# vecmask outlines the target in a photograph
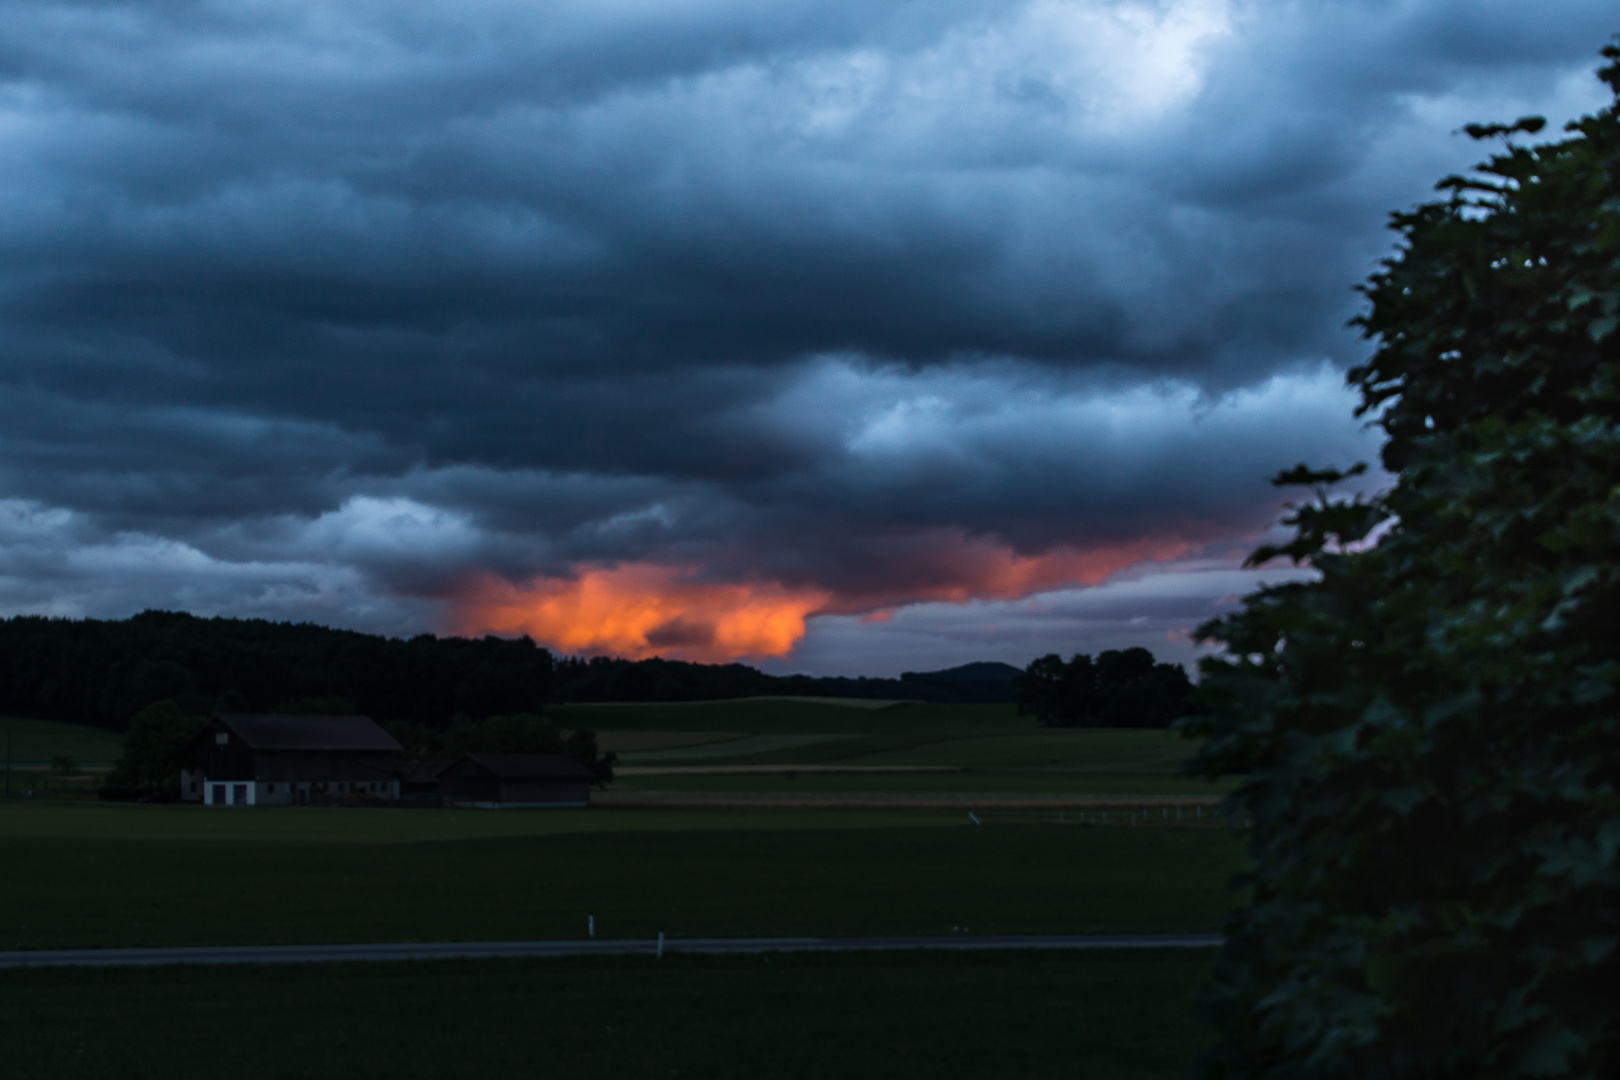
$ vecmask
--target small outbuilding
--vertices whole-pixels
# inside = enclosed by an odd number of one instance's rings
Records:
[[[439,805],[442,801],[439,775],[452,763],[447,760],[421,760],[400,762],[396,767],[396,774],[400,782],[400,798],[402,802],[417,805]]]
[[[441,793],[445,804],[486,808],[509,807],[583,807],[589,804],[592,776],[590,771],[569,757],[558,754],[524,754],[470,753],[455,761],[437,774]]]
[[[182,774],[182,796],[213,806],[299,805],[398,800],[400,784],[394,767],[404,748],[369,717],[358,715],[215,714],[188,746],[193,767]]]

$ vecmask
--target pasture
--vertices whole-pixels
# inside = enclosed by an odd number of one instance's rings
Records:
[[[877,794],[876,807],[934,794],[964,799],[1094,796],[1104,799],[1215,794],[1177,773],[1191,746],[1167,731],[1043,731],[1005,707],[896,705],[880,708],[766,699],[708,704],[557,707],[553,721],[595,728],[629,768],[590,810],[214,809],[39,799],[0,802],[0,948],[35,948],[581,938],[592,915],[600,938],[1130,932],[1215,931],[1237,898],[1227,884],[1244,863],[1241,835],[1201,819],[1098,826],[986,816],[975,825],[964,810],[828,808]],[[614,1076],[1010,1076],[1167,1077],[1178,1075],[1207,1036],[1188,1016],[1187,995],[1207,974],[1209,954],[1025,954],[1011,953],[639,958],[0,972],[0,1013],[22,1036],[7,1053],[10,1076],[199,1075],[230,1059],[235,1075],[478,1076],[579,1066]],[[32,728],[45,761],[110,737],[54,724]],[[702,796],[737,796],[738,809],[703,809]],[[611,806],[612,800],[656,797],[657,806]]]
[[[66,757],[81,765],[105,765],[116,761],[121,751],[121,735],[110,731],[79,725],[40,720],[0,717],[0,754],[4,754],[8,735],[10,742],[10,756],[14,767],[35,765],[48,766],[55,757]]]
[[[0,1013],[23,1038],[8,1039],[6,1075],[22,1080],[163,1076],[182,1080],[218,1076],[225,1062],[232,1077],[483,1078],[505,1076],[691,1077],[724,1080],[927,1077],[939,1080],[1075,1076],[1095,1080],[1168,1080],[1181,1076],[1208,1034],[1188,1017],[1188,994],[1207,974],[1209,958],[1198,954],[984,954],[956,956],[918,953],[885,955],[623,958],[268,967],[0,972]]]
[[[38,948],[372,941],[493,940],[583,937],[590,914],[603,937],[795,936],[972,933],[1203,931],[1216,929],[1232,900],[1225,883],[1241,864],[1240,845],[1226,830],[1025,824],[975,826],[960,814],[619,810],[477,812],[291,809],[212,811],[204,808],[14,803],[0,810],[0,947]]]
[[[567,705],[549,711],[559,724],[598,729],[604,748],[620,751],[623,767],[613,789],[637,793],[749,795],[996,795],[1117,798],[1178,796],[1215,798],[1227,788],[1179,773],[1194,747],[1175,732],[1149,729],[1042,729],[1007,705],[929,705],[902,703],[879,709],[856,709],[820,702],[756,698],[748,701],[654,705]],[[850,771],[803,771],[796,766],[834,767]],[[657,743],[687,734],[691,743]],[[774,767],[740,773],[745,766]]]

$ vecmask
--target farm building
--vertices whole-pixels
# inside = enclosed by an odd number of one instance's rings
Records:
[[[519,754],[471,753],[463,756],[438,774],[443,800],[448,804],[481,807],[587,806],[590,801],[591,772],[569,757],[558,754]]]
[[[451,762],[447,760],[402,761],[396,765],[395,771],[400,783],[400,801],[421,805],[437,805],[442,801],[439,775]]]
[[[188,747],[193,767],[182,774],[182,798],[215,806],[302,805],[352,800],[396,800],[400,792],[394,764],[403,751],[399,744],[367,716],[334,716],[215,714]]]

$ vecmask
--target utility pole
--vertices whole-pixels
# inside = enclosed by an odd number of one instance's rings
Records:
[[[11,788],[11,727],[8,723],[6,731],[6,760],[5,783],[5,798],[9,800]]]

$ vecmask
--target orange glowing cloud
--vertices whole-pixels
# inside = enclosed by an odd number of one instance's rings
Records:
[[[977,599],[1012,600],[1062,586],[1098,584],[1120,571],[1144,562],[1160,562],[1185,555],[1194,545],[1182,540],[1147,539],[1078,550],[1064,547],[1033,555],[1020,555],[998,542],[953,533],[934,537],[930,543],[909,550],[905,561],[909,580],[888,588],[853,590],[834,597],[820,613],[865,615],[868,622],[888,621],[894,608],[917,602],[936,601],[961,603]]]
[[[587,567],[570,580],[543,579],[522,587],[487,580],[462,601],[461,631],[528,635],[545,644],[570,652],[608,653],[638,659],[656,655],[704,662],[787,655],[804,634],[806,617],[825,606],[830,595],[815,588],[788,588],[777,584],[716,583],[697,580],[691,573],[653,564],[626,564],[613,567]]]
[[[1066,548],[1022,556],[1001,544],[949,532],[891,554],[904,579],[888,586],[835,589],[768,582],[708,582],[695,571],[651,563],[579,566],[569,579],[542,578],[523,585],[486,578],[460,597],[456,630],[461,633],[527,634],[547,646],[575,653],[608,653],[634,659],[658,656],[705,662],[788,655],[804,635],[808,618],[819,614],[858,615],[867,623],[890,622],[896,608],[925,601],[962,602],[977,599],[1016,599],[1063,585],[1096,584],[1130,565],[1179,557],[1191,548],[1187,542],[1146,540],[1081,550]]]

